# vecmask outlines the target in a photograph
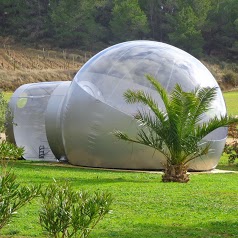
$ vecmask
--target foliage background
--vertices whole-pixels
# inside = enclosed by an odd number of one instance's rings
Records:
[[[98,50],[115,43],[122,41],[138,39],[149,39],[169,43],[185,50],[197,56],[202,54],[211,55],[217,55],[237,60],[238,46],[238,0],[227,0],[225,1],[217,0],[133,0],[55,0],[0,0],[0,36],[12,36],[19,41],[26,42],[31,42],[35,44],[44,41],[56,46],[65,47],[77,47],[88,50]]]

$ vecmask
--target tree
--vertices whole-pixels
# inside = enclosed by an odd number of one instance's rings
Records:
[[[153,114],[147,113],[139,110],[135,118],[141,126],[139,127],[137,137],[133,138],[129,137],[126,133],[116,130],[113,132],[116,137],[125,141],[137,143],[148,146],[162,153],[165,157],[167,162],[162,180],[164,182],[189,182],[189,176],[187,173],[188,163],[196,158],[208,153],[211,145],[208,143],[201,145],[201,140],[207,135],[218,128],[223,127],[238,121],[238,119],[227,116],[223,116],[211,118],[208,122],[202,122],[202,117],[210,108],[212,102],[216,96],[216,88],[197,88],[190,92],[186,92],[177,84],[169,96],[168,92],[161,86],[161,84],[151,76],[147,76],[148,79],[160,96],[164,104],[166,111],[164,111],[158,107],[157,102],[149,95],[142,91],[137,91],[127,90],[124,95],[125,99],[127,103],[142,103],[150,108]]]
[[[170,24],[173,31],[168,34],[170,43],[180,48],[181,48],[190,53],[197,56],[201,56],[203,52],[204,41],[202,33],[202,30],[204,27],[206,19],[211,8],[211,0],[177,0],[177,8],[175,9],[174,18],[170,18]]]
[[[149,31],[148,26],[147,18],[145,14],[141,9],[138,3],[138,0],[130,0],[118,1],[116,0],[113,9],[112,16],[112,20],[110,21],[111,29],[112,32],[116,41],[122,41],[129,40],[142,39],[146,34]]]
[[[202,36],[201,31],[197,26],[199,19],[195,14],[193,10],[190,6],[184,8],[179,12],[175,18],[175,23],[176,27],[174,32],[169,34],[169,38],[171,43],[176,46],[183,49],[188,52],[194,55],[198,55],[202,53],[203,40]]]
[[[0,4],[0,9],[2,8],[4,10],[0,11],[0,23],[2,23],[2,27],[0,27],[4,34],[9,35],[13,35],[18,38],[30,41],[34,41],[46,37],[49,32],[48,22],[49,24],[48,10],[49,0],[20,0],[16,1],[12,0],[3,0]]]
[[[54,35],[60,46],[66,47],[71,46],[79,46],[92,47],[93,43],[97,42],[104,38],[105,28],[101,24],[97,23],[95,17],[97,9],[103,3],[92,1],[94,0],[84,0],[80,1],[74,0],[65,0],[57,1],[55,0],[51,7],[51,19],[54,31]]]
[[[234,59],[237,59],[238,47],[238,10],[237,12],[238,4],[238,0],[230,0],[224,1],[216,0],[212,0],[213,4],[213,8],[209,12],[206,22],[202,30],[203,36],[205,40],[205,44],[204,48],[209,55],[212,53],[221,53],[227,57],[227,56]]]
[[[140,6],[147,16],[149,22],[150,30],[150,38],[163,42],[169,41],[168,40],[168,32],[169,34],[173,30],[171,26],[171,19],[173,19],[176,12],[177,6],[177,1],[169,0],[139,0]]]
[[[110,28],[110,21],[112,18],[113,1],[114,0],[103,0],[99,1],[95,1],[95,8],[96,10],[94,16],[95,20],[100,26],[103,32],[103,37],[101,38],[102,42],[106,43],[108,44],[112,39],[112,34]]]

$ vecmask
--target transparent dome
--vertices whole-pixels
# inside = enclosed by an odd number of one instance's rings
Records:
[[[199,61],[189,54],[177,48],[170,45],[158,42],[148,41],[132,41],[115,45],[102,51],[89,60],[78,72],[69,88],[64,104],[62,124],[62,134],[64,146],[69,162],[78,165],[97,167],[139,169],[163,169],[164,159],[162,154],[148,147],[136,144],[129,144],[118,140],[110,133],[115,129],[125,131],[132,136],[136,136],[137,130],[137,124],[132,116],[138,109],[149,110],[149,108],[139,104],[127,104],[124,99],[123,94],[127,89],[147,91],[158,103],[162,110],[164,105],[156,92],[145,77],[146,73],[152,75],[170,92],[178,82],[185,91],[190,91],[198,87],[217,87],[217,95],[210,110],[203,116],[203,122],[215,116],[226,115],[226,109],[223,97],[220,89],[215,79],[206,67]],[[211,143],[212,152],[202,158],[198,158],[189,165],[190,169],[203,170],[208,170],[214,168],[218,163],[225,141],[227,132],[226,128],[221,128],[206,136],[205,140]]]
[[[216,81],[210,72],[202,63],[192,56],[184,51],[170,45],[158,42],[150,41],[133,41],[123,43],[110,47],[99,53],[86,63],[77,74],[74,80],[77,84],[90,94],[105,103],[127,114],[133,114],[136,109],[135,105],[127,105],[123,97],[123,93],[128,89],[138,89],[148,91],[155,99],[160,100],[148,81],[145,76],[147,74],[154,76],[169,92],[173,89],[176,83],[180,84],[184,90],[189,91],[193,90],[196,86],[207,87],[211,87],[218,86]],[[213,109],[208,113],[212,116],[226,113],[226,109],[221,91],[218,89],[217,99],[214,102]]]

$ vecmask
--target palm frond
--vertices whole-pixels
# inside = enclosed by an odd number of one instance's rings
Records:
[[[123,97],[124,96],[126,103],[131,104],[135,103],[140,102],[144,103],[144,96],[143,98],[144,92],[140,90],[136,91],[134,91],[130,89],[129,89],[124,93]]]
[[[163,136],[162,139],[159,135],[155,135],[152,130],[148,132],[147,130],[142,129],[138,131],[138,139],[139,143],[150,147],[155,149],[163,154],[167,159],[168,161],[171,157],[170,152],[167,147],[165,143],[164,144]]]
[[[169,106],[169,97],[167,92],[163,87],[154,77],[150,75],[146,75],[146,77],[156,90],[159,94],[165,106],[166,111],[167,110]]]
[[[201,119],[202,115],[208,111],[211,107],[212,102],[215,98],[217,93],[217,87],[211,87],[213,88],[207,87],[205,88],[197,88],[195,92],[195,94],[197,101],[195,109],[194,107],[193,115],[193,119],[195,123],[198,123]]]
[[[138,110],[137,114],[133,117],[138,121],[139,125],[140,126],[144,126],[148,128],[151,128],[155,133],[159,133],[163,125],[165,124],[166,116],[162,114],[161,117],[156,117],[151,115],[150,113],[143,111]]]
[[[230,116],[221,116],[219,119],[217,116],[212,119],[211,118],[208,122],[201,124],[203,125],[197,125],[195,132],[195,136],[198,137],[203,138],[210,133],[217,129],[221,127],[226,127],[231,124],[234,123],[238,123],[238,118],[237,118]]]
[[[187,154],[183,161],[184,163],[185,164],[186,164],[195,159],[199,157],[203,157],[201,156],[208,154],[209,151],[211,147],[211,144],[207,142],[206,145],[202,146],[201,145],[197,147],[197,148],[193,153],[189,154]]]
[[[183,138],[183,134],[186,134],[186,130],[188,124],[189,126],[191,123],[190,117],[192,108],[194,107],[194,100],[195,102],[194,96],[192,93],[186,92],[183,91],[180,85],[177,84],[171,94],[171,98],[170,111],[167,116],[176,123],[178,132],[178,136],[182,139]]]
[[[138,143],[138,141],[130,137],[125,133],[118,130],[114,130],[112,133],[113,135],[117,137],[117,138],[125,141],[130,142]]]
[[[166,117],[166,113],[158,108],[158,105],[152,97],[148,94],[142,91],[137,91],[127,90],[124,94],[125,99],[127,103],[134,103],[138,102],[148,106],[153,112],[158,119],[162,122],[164,121]]]
[[[168,135],[166,128],[166,120],[161,121],[161,120],[156,117],[152,116],[148,113],[144,111],[138,111],[137,115],[135,117],[139,123],[139,126],[143,128],[138,131],[138,134],[139,138],[143,140],[145,144],[150,144],[150,146],[156,149],[161,149],[159,145],[161,145],[160,141],[164,141],[165,145],[168,140],[165,140],[165,136]],[[142,129],[144,128],[145,130]]]

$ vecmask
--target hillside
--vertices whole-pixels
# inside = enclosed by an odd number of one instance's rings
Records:
[[[93,55],[87,52],[64,50],[49,50],[44,48],[40,49],[34,49],[19,45],[10,45],[0,44],[0,88],[5,91],[12,91],[19,87],[20,85],[28,83],[48,81],[59,81],[72,80],[75,74],[79,69],[79,68]]]
[[[93,54],[89,52],[85,52],[71,49],[63,50],[58,49],[56,50],[50,50],[46,48],[36,49],[17,44],[5,44],[0,41],[0,88],[5,91],[13,91],[21,85],[28,83],[54,81],[61,81],[72,80],[75,74],[80,68]],[[213,58],[207,58],[201,60],[211,72],[217,80],[223,91],[232,90],[236,89],[238,85],[238,66],[234,63],[229,63]]]

